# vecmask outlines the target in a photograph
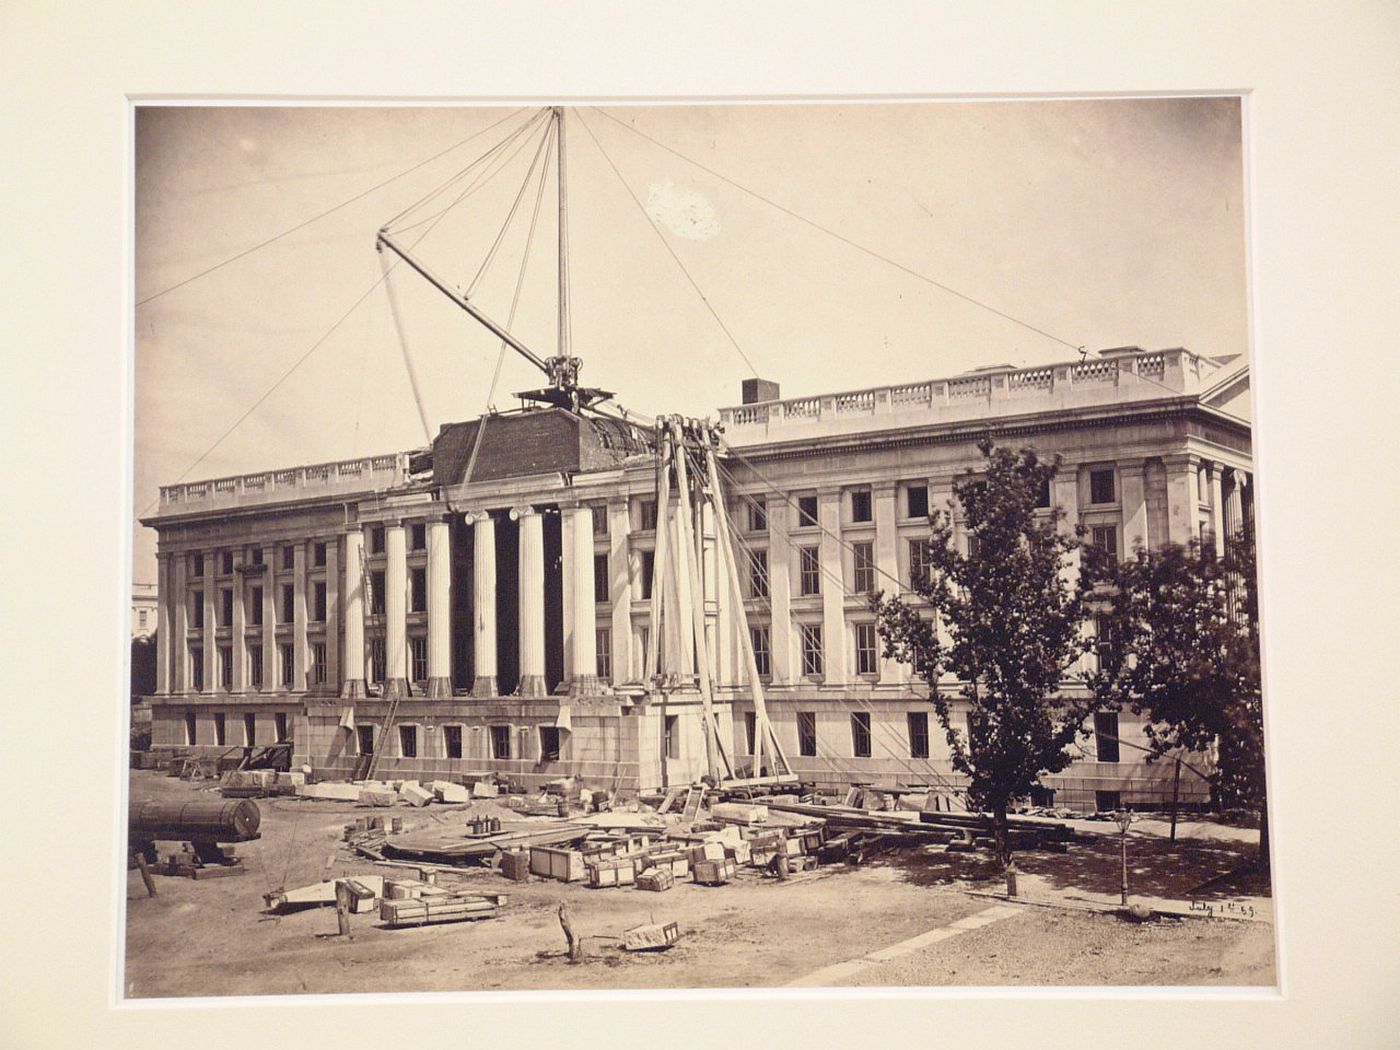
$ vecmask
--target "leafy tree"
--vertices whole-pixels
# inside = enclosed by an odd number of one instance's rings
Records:
[[[970,470],[952,486],[972,541],[966,556],[957,547],[950,512],[938,508],[931,515],[925,576],[912,582],[918,601],[875,595],[872,601],[886,656],[910,663],[929,686],[930,699],[947,739],[954,768],[969,778],[968,798],[972,805],[991,813],[999,859],[1005,871],[1011,863],[1006,814],[1013,800],[1026,796],[1044,774],[1062,771],[1073,759],[1068,749],[1097,705],[1093,699],[1064,697],[1059,689],[1065,676],[1091,643],[1080,630],[1086,614],[1087,576],[1069,571],[1083,531],[1062,532],[1063,510],[1037,511],[1040,497],[1057,473],[1060,461],[1043,462],[1031,448],[1013,451],[983,439],[977,444],[985,460],[980,476]],[[966,738],[952,723],[952,696],[938,685],[945,672],[957,677],[956,692],[969,706]]]
[[[131,644],[131,704],[137,704],[142,697],[153,694],[156,690],[157,671],[156,667],[157,651],[156,633],[152,632],[148,637],[133,637]]]
[[[1146,735],[1155,754],[1186,751],[1213,755],[1212,785],[1220,805],[1259,808],[1261,816],[1259,866],[1268,867],[1268,840],[1255,555],[1252,531],[1246,530],[1230,540],[1224,559],[1194,540],[1186,546],[1170,545],[1154,550],[1138,548],[1129,559],[1102,572],[1111,585],[1102,617],[1117,640],[1113,657],[1089,683],[1102,702],[1125,706],[1146,718]]]

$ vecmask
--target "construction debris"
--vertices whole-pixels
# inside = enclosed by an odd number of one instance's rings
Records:
[[[496,918],[507,898],[503,895],[473,895],[444,893],[397,899],[383,898],[380,903],[380,919],[391,928]]]
[[[623,948],[628,951],[652,951],[668,949],[678,941],[680,936],[678,925],[675,921],[662,924],[646,924],[623,931]]]
[[[263,895],[268,910],[277,913],[285,913],[309,908],[336,905],[336,884],[343,882],[354,884],[349,886],[353,901],[350,909],[353,913],[370,912],[383,895],[386,880],[382,875],[357,875],[352,879],[328,880],[289,890],[279,890]]]

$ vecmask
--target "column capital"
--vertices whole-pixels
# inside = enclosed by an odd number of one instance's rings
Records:
[[[512,506],[509,510],[509,517],[514,521],[519,521],[527,517],[534,516],[539,517],[542,513],[532,505],[526,504]]]
[[[1161,457],[1164,465],[1169,468],[1173,467],[1198,468],[1202,462],[1201,456],[1194,452],[1178,452]]]

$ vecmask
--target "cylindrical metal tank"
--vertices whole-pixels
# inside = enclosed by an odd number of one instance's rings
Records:
[[[204,800],[188,802],[147,802],[136,805],[129,813],[129,835],[132,840],[190,840],[199,838],[223,842],[249,840],[257,837],[261,816],[257,803],[249,799],[234,800]]]

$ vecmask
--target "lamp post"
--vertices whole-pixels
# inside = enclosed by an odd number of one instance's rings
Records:
[[[1120,830],[1121,868],[1121,903],[1125,908],[1128,903],[1127,833],[1135,819],[1135,814],[1125,809],[1121,809],[1115,812],[1115,820]]]

